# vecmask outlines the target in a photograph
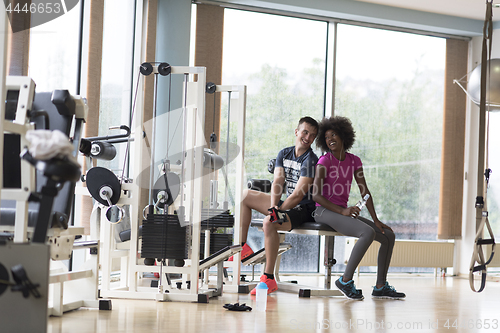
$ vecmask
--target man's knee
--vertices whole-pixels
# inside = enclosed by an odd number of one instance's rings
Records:
[[[242,205],[246,206],[246,207],[260,211],[267,210],[270,203],[270,198],[269,194],[258,191],[253,190],[245,189],[243,193],[242,200]]]
[[[263,229],[264,233],[270,232],[271,231],[275,231],[275,225],[271,222],[270,217],[271,216],[266,216],[263,221]]]
[[[268,214],[263,221],[263,230],[265,235],[271,235],[277,234],[279,230],[288,230],[290,229],[285,226],[290,223],[283,223],[281,226],[279,223],[275,223],[271,222],[270,217]]]
[[[242,203],[246,205],[247,205],[249,200],[251,200],[250,195],[250,190],[246,189],[243,191],[242,198]]]

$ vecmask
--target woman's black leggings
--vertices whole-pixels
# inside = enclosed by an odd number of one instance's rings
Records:
[[[395,241],[395,235],[390,229],[385,229],[383,234],[380,229],[375,226],[374,222],[362,217],[353,218],[333,212],[319,205],[314,213],[315,221],[321,223],[327,224],[338,232],[344,235],[359,238],[354,247],[348,261],[344,275],[344,280],[348,281],[353,278],[354,272],[373,240],[377,241],[381,244],[378,255],[377,285],[384,285],[385,283]]]

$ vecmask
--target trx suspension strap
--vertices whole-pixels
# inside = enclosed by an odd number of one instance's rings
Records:
[[[486,96],[487,86],[487,77],[489,80],[489,65],[488,61],[491,57],[491,48],[493,27],[492,18],[492,0],[486,0],[486,16],[483,31],[482,58],[481,65],[480,110],[480,118],[478,166],[477,193],[475,206],[476,210],[476,234],[473,254],[470,265],[469,276],[470,287],[475,292],[479,292],[483,291],[486,283],[487,268],[486,267],[491,261],[494,254],[495,243],[492,230],[488,220],[488,214],[486,202],[486,196],[491,169],[485,169],[485,163],[487,166],[487,148],[486,144],[487,122]],[[481,287],[476,291],[474,284],[474,272],[481,272]],[[482,245],[492,245],[490,258],[485,262]],[[485,225],[491,238],[487,239],[483,239],[484,230]],[[482,170],[486,170],[483,175]]]

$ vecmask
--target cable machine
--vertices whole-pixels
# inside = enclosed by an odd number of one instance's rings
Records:
[[[492,260],[495,252],[495,241],[493,232],[489,223],[487,203],[487,192],[491,171],[488,166],[488,131],[489,129],[488,112],[499,108],[498,96],[499,83],[492,80],[498,67],[498,61],[493,62],[491,58],[493,26],[492,17],[492,1],[486,0],[486,12],[483,33],[482,53],[481,64],[472,71],[468,92],[460,83],[461,80],[454,80],[454,83],[458,84],[472,101],[479,106],[479,136],[477,190],[476,202],[474,206],[476,210],[476,234],[474,242],[474,248],[470,264],[469,273],[469,281],[471,290],[475,292],[482,292],[486,286],[487,266]],[[484,245],[491,245],[490,256],[486,260],[483,250]],[[475,275],[480,274],[480,286],[476,291],[475,282]],[[485,238],[484,229],[488,230],[489,238]],[[492,63],[497,65],[492,72]]]
[[[102,272],[101,295],[105,297],[114,297],[179,301],[208,302],[209,297],[222,295],[222,261],[241,250],[240,244],[232,245],[199,261],[203,213],[204,159],[208,158],[203,149],[206,145],[204,134],[206,71],[205,67],[176,67],[163,62],[141,63],[137,85],[137,92],[143,90],[145,76],[154,74],[154,105],[151,138],[144,135],[144,113],[141,93],[137,95],[132,123],[135,129],[127,144],[134,143],[130,150],[131,180],[118,184],[111,175],[103,175],[92,185],[94,196],[106,209],[106,214],[101,214],[100,220],[101,230]],[[181,135],[181,153],[175,154],[171,153],[171,137],[168,132],[165,157],[159,162],[155,161],[159,119],[163,121],[162,128],[172,129],[170,104],[166,115],[158,116],[156,112],[157,82],[162,76],[170,78],[169,97],[172,89],[172,75],[180,75],[183,79],[181,117],[178,122],[182,130],[175,132]],[[114,236],[114,229],[122,214],[124,205],[129,206],[130,228],[125,242],[117,242]],[[214,265],[218,266],[217,285],[213,288],[200,283],[200,272]],[[113,258],[121,259],[119,284],[111,282],[113,271]],[[140,208],[140,188],[148,189],[148,205]],[[155,272],[159,279],[146,286],[145,274]],[[145,158],[150,161],[149,177],[144,177],[142,162]],[[180,275],[181,279],[173,285],[171,275]],[[89,185],[93,176],[90,169],[86,179]],[[151,155],[147,156],[146,142],[150,143]],[[166,266],[169,259],[174,259],[174,266]],[[159,169],[159,176],[155,177],[155,169]],[[118,192],[117,201],[112,197]]]

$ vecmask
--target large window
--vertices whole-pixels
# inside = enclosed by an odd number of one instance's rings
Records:
[[[342,24],[331,24],[337,29],[336,40],[334,113],[351,118],[358,139],[351,151],[361,157],[368,185],[373,195],[379,218],[393,227],[399,239],[436,239],[437,232],[441,155],[445,50],[445,39]],[[332,93],[325,90],[325,65],[327,57],[328,24],[324,22],[226,9],[225,18],[223,66],[223,84],[244,84],[248,86],[245,161],[247,178],[273,178],[266,170],[267,162],[283,147],[293,145],[293,131],[300,116],[309,115],[321,120],[324,114],[325,97]],[[295,257],[295,253],[284,254],[295,260],[287,269],[297,271],[313,271],[312,266],[296,263],[304,260],[313,260],[308,255]],[[340,239],[337,243],[336,254],[339,263],[334,269],[343,270],[343,243]],[[253,249],[260,248],[262,235],[250,231],[249,242]],[[357,186],[353,185],[350,202],[355,203],[360,197]],[[318,247],[300,245],[301,249],[309,247],[314,252]]]
[[[53,20],[30,29],[29,64],[28,76],[32,78],[36,84],[36,92],[49,92],[55,89],[67,89],[73,94],[77,94],[78,72],[79,64],[80,26],[81,4],[79,4],[63,15]]]
[[[337,38],[336,84],[335,103],[336,114],[349,117],[356,132],[356,143],[350,151],[361,158],[368,186],[372,194],[377,214],[381,220],[392,227],[398,239],[436,240],[437,234],[440,182],[445,55],[445,39],[339,24]],[[358,186],[353,185],[349,204],[354,204],[360,197]],[[337,242],[335,252],[343,259],[343,242]],[[344,264],[336,264],[333,269],[341,272],[344,268]],[[411,270],[410,268],[391,268],[391,270]],[[366,208],[361,214],[370,218]],[[427,271],[420,267],[418,271]]]
[[[99,116],[99,135],[105,136],[109,135],[124,134],[122,130],[109,130],[110,127],[128,125],[131,112],[132,81],[134,29],[133,23],[135,16],[135,0],[105,0],[103,34],[103,48],[101,76],[101,92]],[[121,174],[124,166],[126,144],[116,144],[117,156],[111,161],[98,160],[98,164],[111,170],[117,174]]]
[[[294,145],[294,131],[300,118],[307,115],[320,120],[324,113],[324,93],[327,32],[327,23],[309,20],[235,10],[226,9],[224,19],[224,44],[222,84],[237,85],[244,85],[248,86],[245,144],[245,165],[247,178],[272,179],[272,175],[267,170],[268,161],[275,157],[282,148]],[[281,268],[285,271],[318,271],[318,237],[302,237],[299,241],[308,243],[295,246],[284,255]],[[263,247],[263,234],[251,229],[248,242],[255,251]],[[287,242],[297,242],[292,235],[287,235]],[[223,127],[225,122],[224,118],[221,122]]]
[[[351,151],[362,159],[368,186],[373,195],[378,217],[393,227],[398,239],[436,239],[437,233],[441,156],[445,54],[445,39],[339,24],[337,41],[336,114],[350,117],[356,132],[356,142]],[[351,193],[351,203],[355,203],[360,197],[358,187],[354,186]]]

